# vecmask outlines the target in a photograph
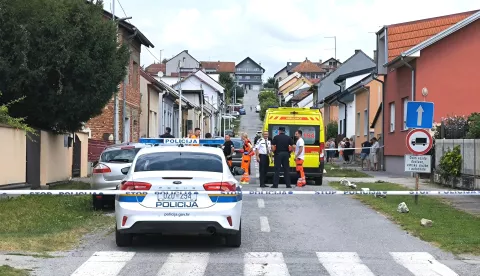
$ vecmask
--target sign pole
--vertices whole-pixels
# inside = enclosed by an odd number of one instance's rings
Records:
[[[416,177],[415,188],[416,191],[419,191],[419,173],[415,173],[416,176],[414,177]],[[418,202],[418,194],[416,194],[415,197],[415,203],[417,206]]]

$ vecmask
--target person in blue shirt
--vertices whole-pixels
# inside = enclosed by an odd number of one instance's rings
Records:
[[[370,157],[369,159],[370,153],[370,147],[373,145],[369,142],[371,141],[366,141],[361,144],[362,145],[362,149],[360,157],[361,157],[361,164],[362,170],[369,170],[370,166]],[[364,163],[365,159],[367,163],[367,169],[364,169]]]

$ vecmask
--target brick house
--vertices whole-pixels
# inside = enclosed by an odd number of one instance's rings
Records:
[[[140,134],[141,99],[140,86],[140,54],[142,45],[153,48],[154,46],[135,26],[124,21],[120,21],[118,27],[118,33],[119,43],[128,43],[131,53],[128,68],[128,73],[124,81],[120,83],[116,103],[114,95],[105,107],[103,113],[95,118],[91,118],[85,125],[85,129],[90,133],[89,138],[96,141],[115,142],[119,142],[138,141]],[[104,11],[105,18],[111,20],[112,14],[108,12]],[[115,116],[115,103],[118,108],[117,116]],[[115,134],[115,120],[117,123],[117,131]],[[126,95],[126,101],[124,101],[124,95]]]
[[[385,160],[383,165],[386,171],[399,174],[404,174],[404,155],[409,153],[405,144],[406,136],[409,130],[405,125],[406,117],[406,106],[408,101],[427,101],[435,103],[434,123],[439,123],[442,117],[446,117],[450,115],[467,115],[478,110],[478,95],[474,91],[480,91],[480,83],[475,78],[480,57],[480,10],[461,13],[386,26],[377,33],[377,68],[378,74],[384,75],[384,104],[385,108],[383,125],[384,129]],[[429,92],[425,99],[422,95],[422,88],[427,88]]]

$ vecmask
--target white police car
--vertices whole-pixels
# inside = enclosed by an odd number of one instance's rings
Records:
[[[134,235],[141,234],[175,234],[220,235],[225,236],[227,246],[238,248],[241,244],[241,228],[242,194],[221,194],[222,191],[230,192],[241,191],[239,183],[234,177],[229,169],[222,150],[216,147],[205,147],[201,145],[216,145],[223,144],[224,140],[212,139],[182,139],[158,138],[146,139],[141,138],[139,142],[161,145],[159,146],[142,148],[137,154],[130,167],[121,170],[126,176],[119,188],[126,192],[116,196],[115,203],[116,229],[116,245],[122,247],[131,245]],[[198,142],[200,146],[189,146]],[[244,173],[239,170],[238,174]]]

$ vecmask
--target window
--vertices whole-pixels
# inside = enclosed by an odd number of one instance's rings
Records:
[[[402,99],[403,105],[403,130],[407,130],[408,129],[406,125],[407,113],[407,109],[408,97]]]
[[[305,145],[316,146],[320,145],[319,137],[320,139],[320,130],[319,126],[309,126],[305,125],[301,126],[295,125],[269,125],[269,136],[272,138],[278,134],[278,128],[281,126],[285,127],[285,134],[291,137],[296,143],[295,131],[299,129],[303,132],[303,137]]]
[[[343,132],[343,120],[340,120],[339,129],[338,134],[342,134]]]
[[[396,103],[392,102],[390,104],[390,132],[394,132],[395,130],[395,104]]]
[[[133,61],[133,66],[132,71],[133,69],[132,80],[132,87],[137,88],[139,88],[139,67],[137,62]]]
[[[360,136],[360,112],[358,112],[356,118],[356,133],[357,137]]]
[[[139,156],[135,165],[135,172],[156,171],[197,171],[223,173],[223,164],[221,156],[206,153],[196,152],[156,152]]]
[[[250,76],[245,76],[245,79],[249,80],[250,78]]]
[[[368,135],[369,125],[368,111],[369,110],[365,109],[364,114],[364,135],[366,136]]]
[[[130,148],[126,149],[120,149],[110,150],[103,152],[100,158],[100,162],[105,162],[126,163],[132,163],[137,153],[139,152],[140,148]]]

